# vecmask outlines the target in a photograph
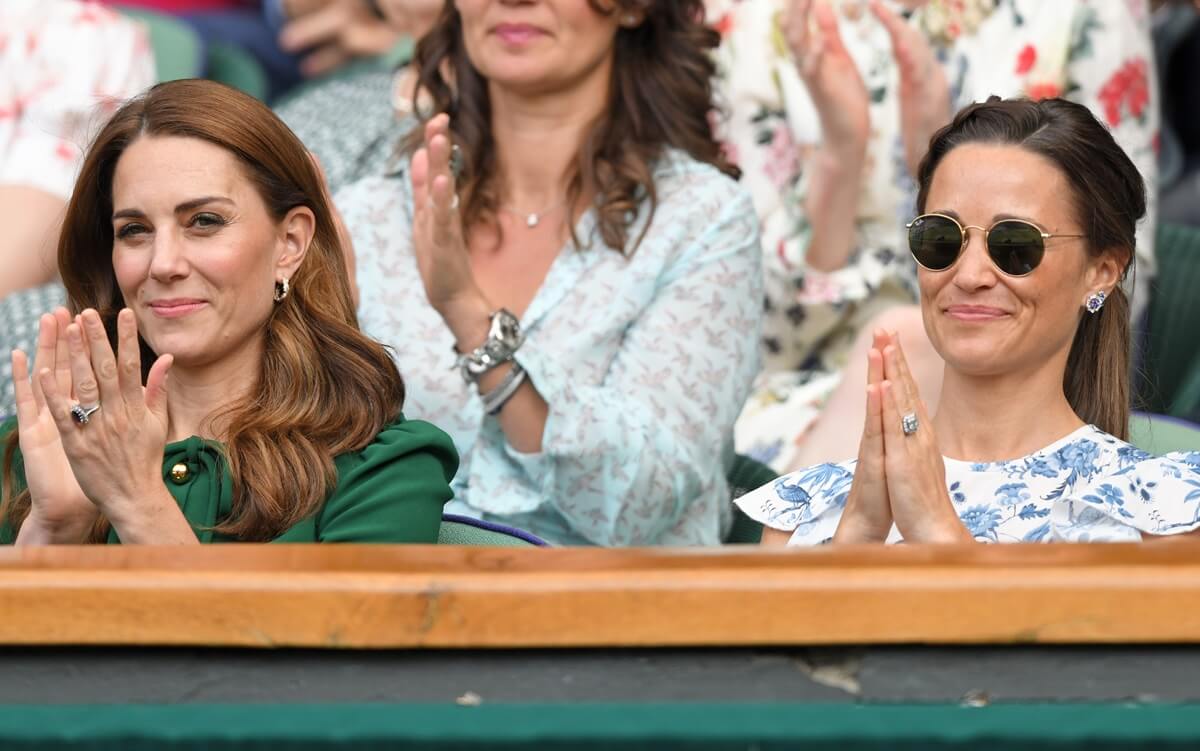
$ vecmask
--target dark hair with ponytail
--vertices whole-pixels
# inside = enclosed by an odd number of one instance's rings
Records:
[[[924,213],[933,174],[944,157],[957,146],[970,143],[1014,144],[1053,162],[1065,176],[1072,188],[1070,197],[1090,255],[1118,254],[1125,267],[1122,279],[1133,269],[1136,224],[1146,214],[1146,187],[1139,171],[1105,127],[1086,107],[1063,99],[1029,100],[1002,100],[994,96],[985,103],[977,103],[962,109],[951,123],[936,133],[918,171],[917,213]],[[1126,293],[1118,283],[1099,312],[1090,315],[1082,311],[1065,370],[1063,388],[1070,405],[1081,419],[1120,439],[1127,439],[1130,408],[1130,373],[1131,361],[1130,306]]]

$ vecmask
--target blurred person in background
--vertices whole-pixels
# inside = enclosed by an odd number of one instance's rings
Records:
[[[95,2],[68,0],[4,0],[0,5],[0,221],[6,229],[0,244],[0,353],[31,345],[36,340],[39,315],[65,302],[65,293],[57,279],[56,251],[62,218],[82,156],[91,136],[122,102],[155,82],[155,65],[150,45],[140,25]],[[13,413],[13,393],[8,356],[0,357],[0,419]]]
[[[644,3],[639,0],[461,0],[446,3],[437,22],[418,45],[410,107],[414,114],[402,161],[386,175],[354,182],[335,197],[354,238],[364,331],[392,346],[408,379],[410,411],[450,431],[463,458],[451,511],[523,527],[554,543],[584,545],[718,545],[732,523],[727,473],[733,462],[732,427],[757,370],[762,287],[761,254],[753,206],[713,137],[711,123],[714,32],[704,26],[701,0]]]
[[[731,159],[741,166],[763,225],[767,309],[764,342],[766,369],[738,424],[737,448],[781,471],[852,455],[864,414],[860,388],[874,329],[882,328],[898,333],[929,408],[936,408],[943,364],[928,342],[916,307],[915,266],[904,249],[903,220],[910,218],[915,194],[914,174],[932,134],[962,105],[992,96],[1065,97],[1089,107],[1111,130],[1151,186],[1156,180],[1155,148],[1159,124],[1146,0],[904,0],[900,3],[859,0],[708,0],[709,18],[724,36],[719,52],[721,100],[729,115],[719,126]],[[1145,304],[1153,267],[1154,195],[1146,219],[1138,229],[1135,317]]]
[[[1154,38],[1160,73],[1164,120],[1160,157],[1161,179],[1161,217],[1163,221],[1200,226],[1200,74],[1200,3],[1192,0],[1158,0],[1154,13]]]

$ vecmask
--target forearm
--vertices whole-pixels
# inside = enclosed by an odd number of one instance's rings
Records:
[[[55,250],[57,246],[65,203],[61,198],[34,187],[6,185],[0,187],[0,221],[7,229],[3,246],[0,251],[0,299],[17,290],[43,285],[52,280],[56,272]]]
[[[823,147],[815,153],[808,166],[811,176],[805,210],[812,229],[806,261],[807,266],[820,272],[832,272],[842,268],[847,264],[857,240],[856,222],[861,186],[863,157],[859,153]]]

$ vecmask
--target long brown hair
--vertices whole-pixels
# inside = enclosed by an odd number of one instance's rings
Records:
[[[265,105],[242,92],[210,81],[184,80],[160,84],[120,108],[98,134],[86,156],[66,212],[57,258],[73,313],[90,307],[98,310],[116,347],[116,314],[126,306],[112,267],[112,182],[121,153],[141,136],[171,136],[201,139],[233,153],[277,222],[295,207],[307,206],[316,217],[315,232],[303,261],[292,278],[290,295],[274,308],[266,323],[262,368],[248,396],[221,409],[219,424],[228,425],[223,447],[233,485],[232,513],[213,530],[246,541],[269,540],[318,510],[337,480],[333,456],[365,447],[400,411],[404,397],[403,381],[386,349],[359,332],[340,241],[319,175],[302,143]],[[29,497],[26,491],[11,499],[7,512],[14,530],[28,513]],[[13,488],[13,434],[3,463],[7,487]],[[143,379],[155,358],[143,339]]]
[[[944,156],[957,146],[968,143],[997,143],[1018,145],[1053,162],[1067,178],[1072,188],[1070,199],[1083,232],[1088,253],[1093,257],[1116,252],[1124,264],[1123,280],[1134,268],[1137,223],[1146,215],[1146,185],[1136,167],[1107,129],[1086,107],[1063,99],[1029,100],[1002,100],[996,97],[967,107],[935,135],[918,171],[917,213],[923,213],[934,172]],[[1129,299],[1119,283],[1096,314],[1081,313],[1064,374],[1063,390],[1077,416],[1118,438],[1127,439],[1130,412],[1131,340]]]
[[[597,229],[606,246],[619,252],[631,251],[628,234],[642,199],[649,200],[651,221],[658,203],[652,168],[667,148],[675,148],[736,178],[741,174],[725,157],[711,130],[715,65],[708,53],[721,41],[718,33],[705,25],[703,0],[609,0],[607,8],[597,0],[587,0],[595,12],[605,15],[634,11],[644,13],[644,21],[635,28],[621,28],[616,35],[613,74],[605,113],[585,138],[569,179],[566,206],[575,206],[586,186],[596,190]],[[491,123],[491,107],[487,81],[470,61],[464,44],[461,17],[452,0],[448,0],[437,22],[417,46],[413,63],[419,75],[412,102],[413,110],[423,122],[442,112],[450,114],[452,138],[462,151],[463,170],[458,183],[466,226],[494,222],[499,203],[495,182],[497,168]],[[410,153],[420,145],[424,132],[418,127],[404,143]]]

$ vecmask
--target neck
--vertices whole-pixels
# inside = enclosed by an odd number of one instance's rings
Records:
[[[542,212],[562,205],[572,166],[587,135],[607,106],[612,63],[610,59],[569,90],[535,95],[514,92],[494,84],[490,86],[492,132],[496,148],[501,206],[520,213]]]
[[[179,441],[194,435],[213,440],[224,440],[225,427],[213,422],[218,412],[246,395],[256,382],[262,359],[262,337],[255,337],[238,351],[216,362],[190,367],[177,363],[171,369],[168,396],[170,422],[167,442]]]
[[[941,452],[948,457],[965,461],[986,462],[1014,459],[1033,453],[1081,427],[1083,422],[1070,406],[1062,387],[1066,359],[1065,351],[1032,372],[994,376],[975,376],[962,373],[947,365],[938,411],[934,420]]]

